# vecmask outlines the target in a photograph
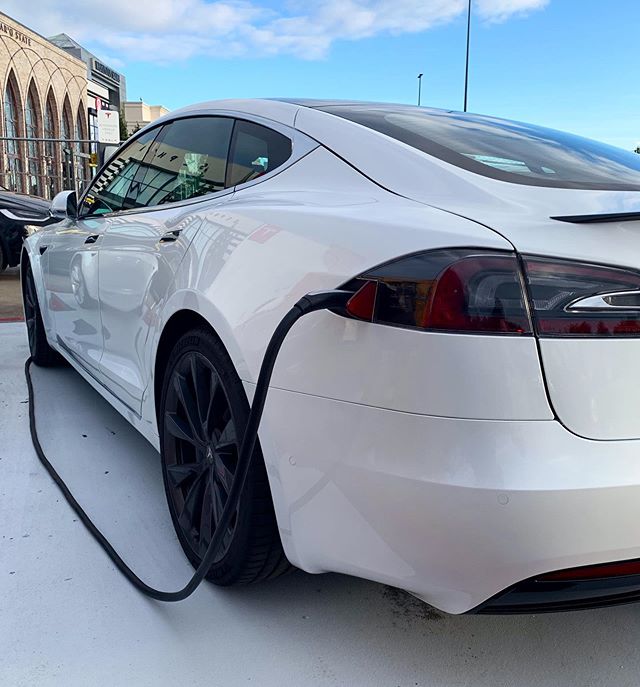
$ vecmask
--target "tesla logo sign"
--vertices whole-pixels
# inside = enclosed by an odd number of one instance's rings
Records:
[[[100,109],[97,113],[98,133],[98,139],[100,143],[109,144],[118,144],[120,141],[119,120],[118,113],[112,110],[104,110]]]

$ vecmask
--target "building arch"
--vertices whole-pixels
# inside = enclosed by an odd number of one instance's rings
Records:
[[[45,104],[43,134],[45,139],[43,164],[44,162],[45,176],[46,195],[50,200],[61,188],[61,165],[60,157],[58,153],[59,145],[51,139],[57,139],[60,137],[59,128],[59,118],[58,107],[52,87],[50,85]]]
[[[3,93],[4,135],[9,139],[5,141],[5,156],[3,174],[3,180],[6,186],[20,192],[24,190],[22,162],[22,142],[16,139],[24,135],[22,111],[23,113],[18,83],[14,72],[12,68],[8,73]]]
[[[77,186],[79,190],[84,189],[89,180],[89,160],[86,156],[90,153],[89,146],[87,142],[88,138],[86,109],[84,107],[82,102],[80,102],[77,109],[76,119],[75,134],[76,141],[74,149],[76,158],[75,163],[76,176]]]
[[[61,145],[62,155],[62,188],[71,190],[75,188],[75,179],[73,142],[74,134],[74,122],[68,92],[65,95],[62,108],[60,122],[60,138],[65,140]]]
[[[35,82],[32,78],[26,93],[24,109],[24,134],[27,139],[25,143],[26,159],[25,192],[34,195],[43,195],[42,145],[41,140],[43,136],[43,114],[40,97]]]

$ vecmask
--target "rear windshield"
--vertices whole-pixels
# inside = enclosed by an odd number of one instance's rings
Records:
[[[520,184],[565,188],[614,190],[640,190],[640,155],[588,139],[558,131],[523,123],[484,116],[430,110],[416,107],[388,106],[333,105],[317,108],[375,130],[449,163],[484,176]]]

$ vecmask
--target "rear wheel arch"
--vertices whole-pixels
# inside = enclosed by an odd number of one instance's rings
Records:
[[[277,576],[291,568],[283,552],[275,511],[275,499],[260,446],[256,456],[260,463],[251,468],[251,492],[255,501],[245,533],[253,543],[246,567],[241,574],[237,571],[228,578],[226,572],[220,576],[216,573],[211,579],[220,584],[235,583],[230,580],[242,582],[256,581]],[[154,392],[156,417],[159,435],[163,433],[163,418],[162,414],[167,392],[165,379],[174,367],[176,355],[194,345],[200,350],[213,350],[207,340],[214,339],[213,346],[218,348],[217,356],[210,359],[219,361],[222,367],[233,370],[234,384],[243,400],[240,404],[246,404],[247,400],[234,362],[224,342],[210,322],[198,312],[183,308],[172,314],[163,328],[156,351],[154,366]],[[198,565],[200,561],[189,557],[193,564]],[[194,337],[184,336],[192,332]],[[162,437],[159,444],[162,448]]]
[[[183,334],[189,330],[204,327],[211,331],[219,340],[220,338],[210,323],[200,314],[192,310],[183,309],[174,312],[164,325],[157,346],[154,363],[154,397],[157,421],[160,406],[163,378],[169,358],[174,346]]]

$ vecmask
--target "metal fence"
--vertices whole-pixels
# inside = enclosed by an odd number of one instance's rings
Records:
[[[92,140],[18,137],[0,137],[0,185],[9,190],[40,196],[50,199],[61,190],[75,190],[79,193],[91,179],[96,169],[98,143]]]

